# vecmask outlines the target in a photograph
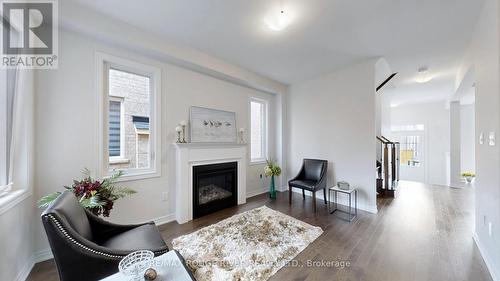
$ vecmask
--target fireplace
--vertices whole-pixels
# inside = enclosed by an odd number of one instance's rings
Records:
[[[238,162],[229,162],[227,163],[223,163],[204,165],[193,166],[193,218],[197,218],[223,209],[237,205],[237,185],[238,181],[237,177],[238,171]]]

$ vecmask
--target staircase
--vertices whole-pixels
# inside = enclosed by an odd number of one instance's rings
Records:
[[[376,169],[377,173],[376,186],[377,192],[380,196],[391,197],[396,197],[396,193],[399,180],[400,156],[400,146],[399,142],[393,142],[382,136],[377,136],[377,150]]]

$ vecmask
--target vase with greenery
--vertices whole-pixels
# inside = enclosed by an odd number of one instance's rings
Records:
[[[116,186],[117,179],[123,175],[123,171],[116,172],[108,178],[99,181],[93,178],[87,168],[82,171],[84,178],[79,180],[74,180],[72,186],[65,186],[64,188],[72,192],[78,199],[80,204],[85,208],[97,216],[109,217],[110,212],[113,208],[114,202],[117,200],[136,193],[136,191],[125,187],[120,187]],[[54,192],[41,198],[38,202],[38,207],[43,208],[49,206],[63,192]]]
[[[268,159],[267,161],[266,159],[267,164],[264,170],[266,176],[270,176],[271,177],[270,188],[270,198],[275,199],[276,197],[275,181],[275,177],[280,176],[281,174],[281,169],[277,163],[273,160],[272,159]]]
[[[475,178],[475,174],[471,172],[463,172],[462,175],[462,177],[464,177],[467,183],[471,183],[474,178]]]

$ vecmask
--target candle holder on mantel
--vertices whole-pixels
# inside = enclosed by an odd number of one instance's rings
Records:
[[[181,143],[187,143],[186,138],[186,133],[187,121],[184,121],[184,120],[180,122],[180,125],[182,129],[182,136]]]
[[[180,126],[176,126],[175,130],[177,133],[177,139],[176,143],[183,143],[181,139],[181,137],[182,127]]]
[[[240,128],[238,133],[239,135],[239,143],[241,144],[245,144],[244,135],[245,130],[244,128]]]

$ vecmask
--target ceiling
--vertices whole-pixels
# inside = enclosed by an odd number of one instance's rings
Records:
[[[286,84],[290,84],[340,69],[348,65],[373,57],[384,56],[394,71],[400,74],[394,83],[395,87],[386,91],[396,103],[443,99],[452,94],[456,69],[472,35],[483,0],[372,0],[366,1],[352,0],[166,0],[139,1],[135,0],[71,0],[112,18],[123,21],[151,33],[161,36],[175,44],[188,46]],[[290,25],[281,32],[271,31],[264,23],[264,19],[272,12],[278,13],[282,4],[291,20]],[[418,84],[414,82],[418,67],[427,66],[435,79],[425,84]]]

